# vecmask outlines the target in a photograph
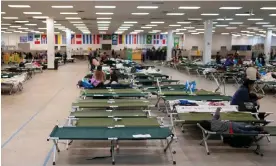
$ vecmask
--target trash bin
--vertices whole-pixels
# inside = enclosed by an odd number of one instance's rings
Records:
[[[58,59],[55,59],[54,62],[54,69],[57,70],[58,70],[58,62],[59,64]]]

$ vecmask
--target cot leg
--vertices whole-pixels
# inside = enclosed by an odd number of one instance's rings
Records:
[[[171,113],[170,118],[171,123],[173,130],[173,134],[176,134],[175,127],[173,119],[173,115]]]
[[[112,161],[112,165],[115,165],[115,161],[114,148],[114,142],[112,139],[111,144],[111,151],[110,149],[111,153]]]
[[[170,107],[170,104],[166,102],[163,104],[165,104],[165,108],[168,115],[169,116],[170,116],[169,112],[169,108],[167,107]]]
[[[258,155],[263,156],[263,153],[261,151],[259,142],[263,137],[264,136],[257,138],[255,137],[254,139],[256,140],[254,140],[256,144],[257,147],[256,148],[254,151],[254,153]]]
[[[205,131],[202,131],[203,135],[203,138],[201,142],[200,143],[201,146],[204,142],[204,144],[206,150],[208,156],[210,153],[208,146],[207,141],[210,136],[210,134],[207,134],[207,137],[206,134],[203,132]]]
[[[176,163],[175,158],[174,160],[174,155],[172,154],[176,154],[176,151],[172,151],[171,146],[172,141],[173,143],[174,138],[173,137],[175,136],[171,136],[170,138],[170,142],[168,139],[166,139],[167,145],[164,150],[164,152],[168,151],[166,150],[169,149],[171,157],[173,161],[174,166]]]
[[[57,143],[59,142],[57,140],[53,140],[54,144],[54,150],[53,154],[54,152],[53,157],[53,165],[57,164],[56,163],[56,152],[60,152],[60,148],[59,150]]]
[[[159,103],[160,101],[160,97],[159,97],[155,105],[155,107],[157,107],[160,112],[160,107]]]

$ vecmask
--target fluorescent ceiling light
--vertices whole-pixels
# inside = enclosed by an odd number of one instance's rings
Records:
[[[276,16],[276,14],[269,14],[269,16]]]
[[[251,34],[255,34],[255,32],[249,32],[251,31],[247,32],[247,33]]]
[[[29,32],[19,32],[25,34]]]
[[[84,22],[81,21],[71,21],[73,22],[69,22],[75,24],[80,24]]]
[[[87,26],[84,24],[72,24],[75,26]]]
[[[76,20],[77,19],[82,19],[79,17],[65,17],[65,19],[72,19]]]
[[[266,33],[266,31],[258,31],[261,33]]]
[[[188,27],[183,27],[186,29],[194,29],[196,27],[190,27],[192,26]]]
[[[225,10],[235,10],[242,9],[242,7],[221,7],[218,9]]]
[[[229,24],[243,24],[243,22],[229,22]]]
[[[251,31],[249,31],[240,31],[243,33],[247,33]]]
[[[46,30],[48,28],[37,28],[41,30]]]
[[[61,32],[54,32],[54,34],[59,34]]]
[[[120,26],[122,27],[118,27],[121,28],[131,28],[126,26]]]
[[[229,25],[214,25],[217,27],[227,27]]]
[[[150,13],[130,13],[133,15],[148,15]]]
[[[194,29],[197,31],[204,31],[206,29]]]
[[[151,29],[153,27],[140,27],[143,29]]]
[[[43,21],[41,22],[46,23],[48,21]],[[56,23],[56,21],[53,22]]]
[[[73,8],[73,6],[50,6],[53,8]]]
[[[192,33],[190,34],[196,35],[200,34],[198,33]]]
[[[261,7],[263,8],[259,8],[262,10],[276,10],[276,7]]]
[[[129,23],[130,24],[134,24],[139,22],[135,21],[124,21],[124,23],[128,24]]]
[[[222,21],[230,21],[234,19],[232,18],[219,18],[215,20]]]
[[[179,15],[184,15],[186,13],[168,13],[165,15],[170,15],[171,16],[176,15],[181,16]]]
[[[1,12],[1,14],[6,14],[6,12]]]
[[[108,9],[113,9],[117,7],[115,6],[95,6],[95,8],[99,8]]]
[[[11,8],[30,8],[30,6],[28,5],[7,5]]]
[[[199,9],[201,7],[195,6],[182,6],[178,7],[178,9]]]
[[[19,33],[23,31],[14,31],[15,33]]]
[[[30,21],[14,21],[17,23],[28,23]]]
[[[146,24],[148,25],[144,25],[147,26],[154,27],[158,25],[152,24]]]
[[[138,9],[157,9],[159,7],[157,6],[137,6]]]
[[[120,31],[117,31],[113,33],[117,34],[122,34],[124,32]]]
[[[129,27],[134,25],[132,24],[123,24],[120,26],[128,26]]]
[[[181,35],[185,34],[182,32],[177,32],[176,34]]]
[[[250,18],[246,20],[253,21],[260,21],[264,19],[261,18]]]
[[[115,13],[107,12],[97,12],[96,15],[113,15]]]
[[[161,32],[161,30],[152,30],[152,32]]]
[[[61,24],[54,24],[54,26],[61,26]]]
[[[121,31],[125,31],[129,29],[125,28],[127,29],[123,28],[120,28],[117,30]]]
[[[221,33],[221,35],[229,35],[229,33]]]
[[[157,33],[155,32],[150,31],[150,32],[147,33],[153,34]]]
[[[6,33],[13,33],[11,32],[3,32]]]
[[[138,34],[140,32],[130,32],[130,34]],[[149,33],[150,33],[150,32],[149,31]]]
[[[192,32],[193,33],[198,31],[195,30],[188,30],[188,32]]]
[[[40,12],[23,12],[23,14],[35,14],[33,15],[38,14],[43,14]]]
[[[18,19],[18,17],[3,17],[3,19]]]
[[[237,16],[251,16],[255,14],[243,13],[242,13],[240,14],[234,14]]]
[[[188,21],[184,22],[176,22],[179,24],[190,24],[192,22],[186,22]]]
[[[133,30],[136,32],[143,32],[145,30]]]
[[[7,28],[1,27],[1,29],[9,29]]]
[[[106,34],[106,32],[102,31],[100,31],[99,34]]]
[[[19,28],[17,29],[24,30],[29,29],[27,28]]]
[[[188,20],[195,21],[199,21],[203,19],[199,18],[188,18]]]
[[[216,13],[203,13],[200,15],[205,16],[216,16],[220,14]]]
[[[271,22],[257,22],[254,24],[260,25],[265,24],[269,24]]]
[[[180,27],[182,25],[172,24],[168,26],[172,27]]]
[[[249,34],[248,34],[245,36],[254,36]]]
[[[101,17],[97,18],[97,20],[109,20],[113,18],[110,17]]]
[[[109,21],[97,21],[98,25],[99,23],[102,24],[100,23],[108,24],[111,22]]]
[[[33,18],[38,19],[46,19],[50,17],[46,16],[33,16]]]
[[[198,32],[196,33],[203,34],[204,34],[204,32]]]
[[[261,25],[264,27],[274,27],[276,25]]]
[[[226,29],[237,29],[237,27],[226,27]]]
[[[77,15],[79,13],[75,12],[60,12],[60,14],[65,15],[72,15],[70,14],[74,15]]]
[[[178,31],[184,31],[188,29],[186,29],[175,29]]]
[[[163,24],[165,22],[161,21],[153,21],[149,23],[153,24]]]
[[[109,26],[109,24],[96,24],[99,26]]]
[[[11,26],[9,27],[16,28],[20,28],[22,26]]]
[[[163,33],[159,33],[162,34],[168,34],[168,32],[161,32]]]
[[[1,25],[3,26],[4,25],[12,25],[10,24],[2,23]]]

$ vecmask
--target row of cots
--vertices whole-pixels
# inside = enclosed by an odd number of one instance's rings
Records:
[[[186,86],[179,84],[179,80],[170,80],[168,76],[158,73],[151,74],[139,73],[133,73],[135,85],[129,83],[129,87],[117,85],[111,85],[102,89],[82,89],[79,99],[72,103],[72,110],[65,125],[61,126],[55,126],[48,139],[54,142],[54,147],[53,164],[56,164],[56,153],[61,151],[58,144],[60,140],[66,140],[67,149],[73,140],[91,140],[95,141],[106,140],[111,142],[110,147],[110,156],[112,159],[112,164],[115,164],[115,149],[119,147],[119,141],[158,140],[165,142],[164,152],[168,152],[171,157],[173,164],[176,164],[174,154],[176,153],[171,146],[176,138],[175,131],[175,123],[192,124],[197,124],[204,120],[210,120],[212,117],[211,113],[215,111],[217,107],[222,107],[222,120],[228,120],[251,123],[267,124],[271,122],[267,120],[261,120],[253,117],[251,113],[243,112],[237,112],[237,107],[229,105],[230,96],[224,96],[214,92],[203,90],[197,90],[193,93],[190,89],[184,90]],[[164,110],[170,117],[170,125],[165,125],[163,117],[152,116],[151,108],[155,106],[160,110]],[[210,134],[226,135],[229,133],[216,133],[208,131],[201,127],[203,134],[203,141],[205,144],[207,155],[209,152],[207,141]],[[269,134],[255,135],[257,137],[261,137],[276,136],[276,127],[265,127]],[[197,106],[185,106],[179,104],[183,99],[196,102]],[[148,99],[151,95],[156,95],[158,99],[156,105],[152,105]],[[257,140],[258,148],[256,152],[261,153]],[[215,102],[221,105],[210,105]],[[266,117],[271,113],[264,113]]]

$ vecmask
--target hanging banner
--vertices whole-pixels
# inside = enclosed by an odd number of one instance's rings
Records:
[[[47,44],[47,35],[46,34],[42,34],[41,37],[41,44]]]
[[[118,35],[116,34],[112,34],[112,45],[117,45],[118,43]]]
[[[33,41],[34,33],[28,33],[28,41]]]
[[[122,35],[120,35],[118,36],[119,40],[118,38],[119,42],[118,40],[119,44],[120,44],[124,43],[122,41]]]
[[[82,44],[82,34],[76,34],[76,44]]]
[[[35,34],[34,37],[34,44],[40,44],[40,39],[41,35],[39,34]]]
[[[28,36],[20,36],[20,43],[26,43],[28,40]]]
[[[179,37],[174,37],[174,46],[175,48],[179,48]]]
[[[147,35],[146,38],[146,44],[152,44],[152,35]]]

